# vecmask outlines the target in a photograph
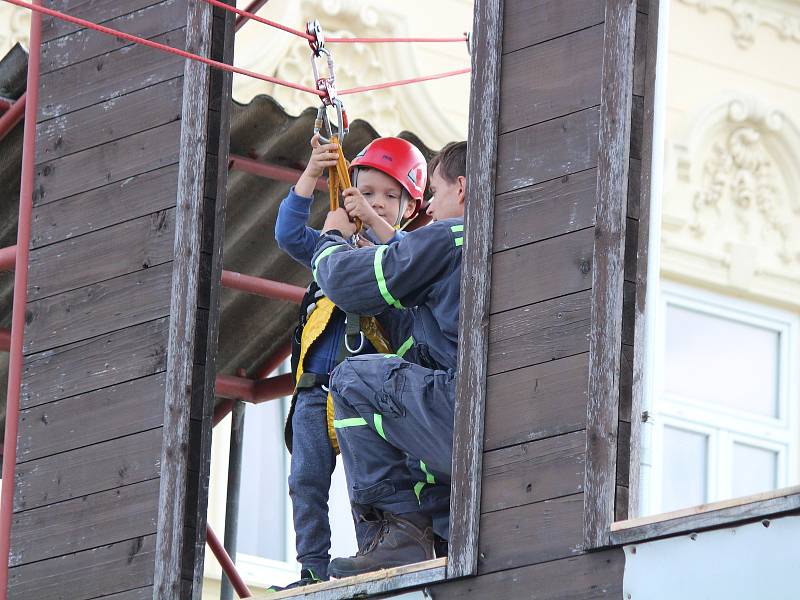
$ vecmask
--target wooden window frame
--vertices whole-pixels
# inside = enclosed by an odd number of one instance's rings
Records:
[[[467,199],[465,203],[465,239],[463,248],[456,393],[451,492],[449,557],[323,584],[317,591],[275,595],[275,599],[300,595],[310,600],[334,600],[345,598],[373,596],[477,574],[478,544],[487,366],[489,311],[491,284],[491,261],[494,215],[495,179],[500,99],[500,76],[503,30],[503,0],[474,0],[474,13],[471,41],[471,75],[467,161]]]
[[[615,504],[617,500],[617,456],[626,457],[628,452],[619,452],[618,421],[620,405],[619,381],[622,356],[623,272],[625,245],[625,202],[628,178],[631,114],[633,35],[629,2],[608,1],[605,26],[614,28],[604,50],[597,204],[597,228],[592,297],[592,323],[590,337],[590,367],[585,488],[584,546],[588,549],[598,549],[644,542],[656,539],[761,520],[768,524],[769,519],[800,510],[800,485],[759,494],[706,504],[659,515],[615,521]],[[650,237],[651,187],[660,5],[666,0],[650,0],[648,20],[645,95],[641,150],[640,209],[635,261],[636,271],[634,312],[624,317],[633,321],[633,361],[628,514],[636,514],[638,493],[639,446],[647,353],[646,337],[647,273]]]

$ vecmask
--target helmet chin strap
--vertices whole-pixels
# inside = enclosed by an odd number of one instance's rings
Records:
[[[410,196],[406,190],[402,188],[401,196],[399,204],[398,213],[396,220],[393,226],[396,228],[399,228],[401,224],[403,214],[410,200]]]

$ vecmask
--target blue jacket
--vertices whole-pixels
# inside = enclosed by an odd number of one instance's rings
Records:
[[[410,233],[393,245],[355,249],[337,234],[323,234],[318,241],[312,264],[312,271],[323,292],[344,311],[365,315],[389,314],[395,339],[398,331],[404,329],[411,332],[415,352],[425,367],[455,371],[457,352],[461,262],[463,238],[463,218],[440,221]]]
[[[321,232],[306,225],[310,215],[310,208],[313,198],[304,197],[295,193],[293,186],[287,196],[280,204],[275,226],[275,238],[279,247],[295,260],[311,269],[311,261]],[[335,366],[345,327],[343,313],[336,311],[331,323],[306,355],[304,369],[309,372],[321,374],[329,373]],[[402,239],[404,232],[398,232],[389,243]]]

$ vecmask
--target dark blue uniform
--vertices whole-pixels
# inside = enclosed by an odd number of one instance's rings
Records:
[[[390,246],[355,249],[334,233],[321,235],[311,264],[316,280],[327,296],[343,310],[364,315],[379,315],[399,355],[366,355],[346,359],[331,375],[331,390],[334,398],[337,435],[351,486],[351,502],[399,514],[423,510],[433,517],[435,532],[448,538],[450,477],[451,468],[463,219],[449,219],[424,227]]]

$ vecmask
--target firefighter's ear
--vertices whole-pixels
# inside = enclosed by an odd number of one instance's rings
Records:
[[[463,205],[465,200],[466,184],[466,178],[463,176],[458,176],[457,179],[458,188],[457,192],[459,205]]]

